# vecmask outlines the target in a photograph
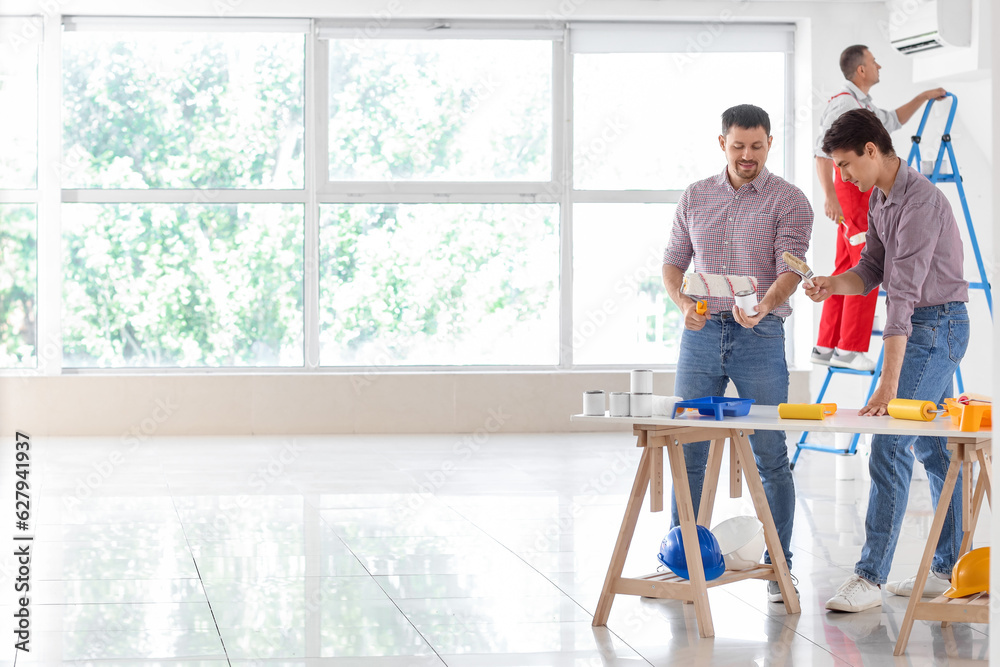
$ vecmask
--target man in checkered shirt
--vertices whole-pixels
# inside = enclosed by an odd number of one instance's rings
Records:
[[[679,200],[663,263],[663,280],[668,293],[683,314],[685,324],[676,373],[675,394],[687,399],[723,395],[731,379],[741,397],[753,399],[757,405],[775,405],[787,401],[789,376],[784,352],[784,320],[792,313],[788,300],[801,279],[781,259],[785,251],[803,259],[808,248],[813,221],[813,210],[802,191],[766,169],[765,164],[772,141],[769,117],[764,110],[752,105],[739,105],[726,110],[722,116],[722,134],[718,140],[728,162],[725,171],[690,185]],[[784,431],[760,431],[749,436],[765,491],[789,568],[795,496]],[[760,298],[756,314],[743,311],[731,296],[708,296],[708,314],[696,313],[696,301],[680,292],[684,274],[693,260],[696,273],[756,276]],[[699,507],[708,451],[708,441],[683,447],[694,506]],[[768,601],[782,602],[776,580],[768,583]],[[676,503],[672,510],[672,525],[678,525]]]

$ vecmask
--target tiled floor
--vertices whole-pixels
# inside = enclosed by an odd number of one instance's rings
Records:
[[[30,600],[31,653],[16,653],[16,664],[260,666],[342,666],[686,665],[957,665],[986,660],[988,648],[987,626],[916,624],[906,657],[893,659],[892,650],[907,599],[886,595],[883,607],[860,614],[827,614],[823,603],[849,574],[861,548],[868,485],[859,469],[854,481],[836,481],[834,456],[805,453],[794,472],[798,491],[793,570],[800,582],[802,614],[787,616],[782,605],[767,603],[761,581],[747,581],[710,591],[716,637],[700,639],[691,604],[618,596],[606,628],[590,625],[639,454],[630,434],[567,435],[387,436],[283,438],[159,438],[135,446],[115,439],[35,439],[30,477],[34,535]],[[892,579],[910,575],[918,561],[931,517],[926,481],[915,481]],[[650,572],[669,517],[644,512],[626,566],[626,575]],[[0,664],[12,664],[15,561],[9,549],[0,561],[0,613],[5,619]],[[720,494],[715,519],[751,512],[749,501]],[[0,490],[13,499],[13,454],[0,469]],[[989,512],[983,517],[977,547],[988,543]]]

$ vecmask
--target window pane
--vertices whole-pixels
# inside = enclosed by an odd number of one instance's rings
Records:
[[[573,330],[573,356],[575,364],[619,364],[642,365],[676,363],[682,327],[680,312],[666,294],[662,282],[662,256],[669,237],[675,204],[579,204],[574,206],[573,223],[574,269]]]
[[[367,40],[361,50],[353,40],[330,40],[329,129],[329,172],[331,180],[549,180],[551,153],[552,45],[549,41],[463,40]]]
[[[718,142],[723,110],[743,102],[758,105],[769,113],[774,140],[767,163],[769,171],[784,176],[784,53],[704,53],[696,55],[675,53],[639,54],[579,54],[574,57],[574,187],[578,189],[683,189],[692,182],[722,171],[726,163]],[[724,86],[703,85],[707,81],[726,81]],[[752,76],[734,76],[733,71],[752,72]]]
[[[36,213],[34,205],[3,204],[0,208],[0,257],[5,258],[0,267],[0,368],[36,367],[36,356],[37,286]]]
[[[28,18],[3,23],[0,27],[0,42],[6,47],[0,61],[0,188],[13,189],[30,189],[36,187],[37,159],[38,71],[38,43],[33,40],[26,40],[21,33],[24,27],[33,27]]]
[[[527,364],[555,364],[558,360],[558,289],[559,277],[558,206],[549,204],[427,205],[378,204],[374,205],[326,205],[321,207],[320,326],[322,365],[396,365]]]
[[[63,330],[64,362],[67,367],[262,366],[294,366],[303,364],[302,333],[303,207],[299,205],[264,204],[216,205],[113,204],[68,204],[63,206]]]
[[[303,184],[303,100],[304,36],[300,34],[224,34],[152,32],[134,33],[66,32],[63,38],[65,188],[301,188]]]

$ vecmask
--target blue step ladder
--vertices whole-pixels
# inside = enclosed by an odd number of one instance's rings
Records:
[[[970,282],[969,289],[978,289],[984,291],[992,321],[992,294],[966,198],[962,180],[952,146],[950,133],[957,109],[957,97],[951,93],[946,93],[946,97],[951,98],[951,105],[932,172],[924,175],[933,183],[952,183],[956,184],[970,240],[979,272],[979,282]],[[874,369],[869,372],[830,366],[821,389],[815,401],[821,404],[834,374],[866,375],[872,377],[864,405],[869,401],[877,386],[884,360],[884,345]],[[860,434],[854,434],[848,449],[820,445],[806,442],[810,432],[803,432],[796,446],[796,450],[789,466],[793,470],[802,450],[810,450],[845,455],[855,455]],[[906,163],[919,171],[921,165],[920,142],[934,99],[927,102],[916,134],[911,137],[913,143]],[[956,379],[959,393],[965,391],[960,366],[956,371]],[[947,155],[950,172],[944,173],[942,168],[945,155]],[[873,331],[873,335],[881,335],[882,331]],[[884,292],[880,291],[878,296],[885,296]]]

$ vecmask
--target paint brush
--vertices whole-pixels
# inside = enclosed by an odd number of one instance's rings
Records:
[[[811,279],[814,275],[811,269],[804,260],[798,258],[786,251],[782,255],[783,259],[790,268],[804,279],[804,283],[806,287],[811,288],[815,286]]]

